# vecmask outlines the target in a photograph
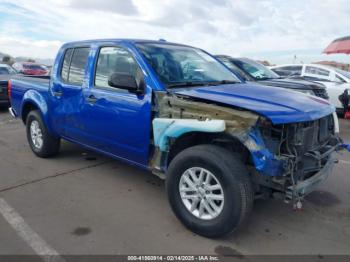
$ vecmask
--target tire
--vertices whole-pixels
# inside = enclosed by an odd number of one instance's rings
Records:
[[[36,156],[43,158],[47,158],[55,155],[59,152],[60,146],[60,139],[53,137],[48,131],[42,119],[40,112],[36,110],[29,112],[29,113],[26,119],[26,129],[27,139],[31,149]],[[31,136],[34,135],[35,137],[35,132],[32,134],[31,126],[36,126],[32,129],[36,131],[36,138],[41,137],[41,144],[38,139],[35,139]]]
[[[192,231],[198,234],[206,237],[213,238],[224,236],[239,228],[252,209],[254,198],[254,193],[248,171],[245,166],[241,161],[239,155],[233,153],[223,148],[212,145],[198,145],[184,150],[175,157],[170,164],[168,169],[166,183],[167,193],[169,202],[174,213],[183,224]],[[188,199],[183,199],[182,194],[188,194],[185,192],[180,193],[180,188],[187,191],[194,187],[184,187],[183,181],[188,181],[185,177],[197,172],[196,176],[200,177],[201,172],[205,173],[209,171],[204,177],[207,177],[210,172],[216,179],[211,178],[212,184],[220,183],[221,189],[211,193],[219,193],[223,193],[223,201],[219,200],[214,203],[219,211],[216,216],[208,214],[210,213],[201,211],[201,206],[203,201],[211,201],[212,195],[208,191],[203,195],[199,196],[198,210],[192,212],[189,207],[193,202],[189,203]],[[199,189],[193,193],[200,195]],[[206,197],[207,200],[202,200]],[[192,194],[193,192],[187,193]]]

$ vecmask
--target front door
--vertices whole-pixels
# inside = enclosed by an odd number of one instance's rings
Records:
[[[151,124],[151,90],[146,88],[145,93],[141,95],[136,94],[120,88],[112,87],[108,84],[108,79],[110,75],[116,72],[128,74],[136,78],[137,71],[141,69],[131,53],[125,48],[116,46],[100,48],[95,68],[95,74],[92,86],[83,90],[83,103],[81,111],[81,116],[85,134],[88,139],[87,144],[98,149],[124,159],[146,166],[148,163],[148,158]]]

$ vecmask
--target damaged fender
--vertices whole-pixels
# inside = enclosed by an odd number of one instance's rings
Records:
[[[256,169],[258,171],[263,175],[270,176],[279,176],[283,174],[284,169],[288,163],[283,159],[278,158],[273,154],[266,148],[260,133],[255,127],[250,132],[247,139],[243,142],[250,152]]]
[[[153,119],[154,140],[155,146],[159,147],[160,151],[168,151],[169,147],[168,140],[169,142],[169,138],[177,138],[186,133],[191,132],[207,132],[214,133],[223,132],[226,128],[225,121],[221,120],[211,120],[201,121],[194,119],[180,119],[158,118]]]
[[[154,173],[164,175],[164,171],[167,169],[166,164],[167,154],[170,149],[169,141],[173,138],[177,138],[186,133],[191,132],[197,132],[218,133],[223,132],[241,141],[246,147],[251,154],[256,170],[264,175],[271,176],[281,175],[283,167],[285,163],[281,159],[277,159],[265,146],[259,130],[255,128],[256,123],[258,116],[249,112],[232,109],[227,108],[213,104],[190,100],[173,95],[160,92],[156,94],[158,109],[158,118],[153,119],[153,132],[155,149],[154,156],[151,161],[151,166]]]

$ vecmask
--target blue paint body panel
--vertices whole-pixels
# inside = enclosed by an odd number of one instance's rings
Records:
[[[278,176],[283,174],[284,168],[285,163],[282,161],[278,159],[267,149],[266,148],[260,133],[258,129],[252,129],[250,133],[249,134],[249,138],[252,139],[259,149],[257,150],[250,150],[254,164],[256,169],[261,172],[261,174],[268,176]]]
[[[343,144],[342,147],[346,149],[346,150],[350,152],[350,144]]]
[[[21,117],[25,107],[29,105],[36,107],[42,114],[44,121],[52,135],[66,139],[105,154],[128,162],[143,168],[148,169],[153,150],[150,142],[152,134],[152,98],[153,91],[167,91],[151,67],[143,57],[135,45],[146,40],[106,39],[67,43],[59,50],[52,70],[51,79],[46,82],[20,78],[12,80],[12,95],[11,104],[16,116]],[[170,89],[169,92],[236,108],[240,108],[251,111],[268,118],[275,124],[296,122],[313,120],[330,114],[334,111],[333,107],[323,100],[277,88],[242,83],[239,84],[203,87]],[[94,76],[99,50],[105,46],[119,46],[125,48],[133,56],[143,73],[146,87],[143,96],[121,90],[117,90],[96,88],[94,84]],[[83,85],[79,86],[64,83],[60,76],[63,59],[66,48],[90,47],[88,62],[85,69]],[[279,173],[281,168],[281,163],[275,160],[273,155],[266,150],[258,133],[252,131],[249,137],[264,149],[252,152],[256,168],[264,174],[269,175],[275,175]],[[194,126],[188,125],[169,130],[162,138],[156,139],[156,145],[161,146],[161,150],[166,150],[166,137],[177,137],[185,132],[198,131],[208,132],[223,131],[220,126]],[[92,95],[98,99],[95,104],[88,103],[87,98]],[[157,41],[147,41],[165,44],[173,44]],[[62,96],[55,96],[59,91]]]
[[[235,107],[246,109],[257,113],[270,119],[274,124],[291,123],[315,120],[331,114],[335,111],[335,108],[328,103],[328,101],[319,98],[288,90],[282,90],[279,88],[244,83],[238,84],[192,88],[184,89],[177,89],[172,91],[176,93],[194,98],[198,98]]]

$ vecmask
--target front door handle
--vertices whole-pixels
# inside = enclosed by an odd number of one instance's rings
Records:
[[[87,97],[87,99],[88,103],[93,104],[95,104],[98,99],[93,95],[91,95]]]

